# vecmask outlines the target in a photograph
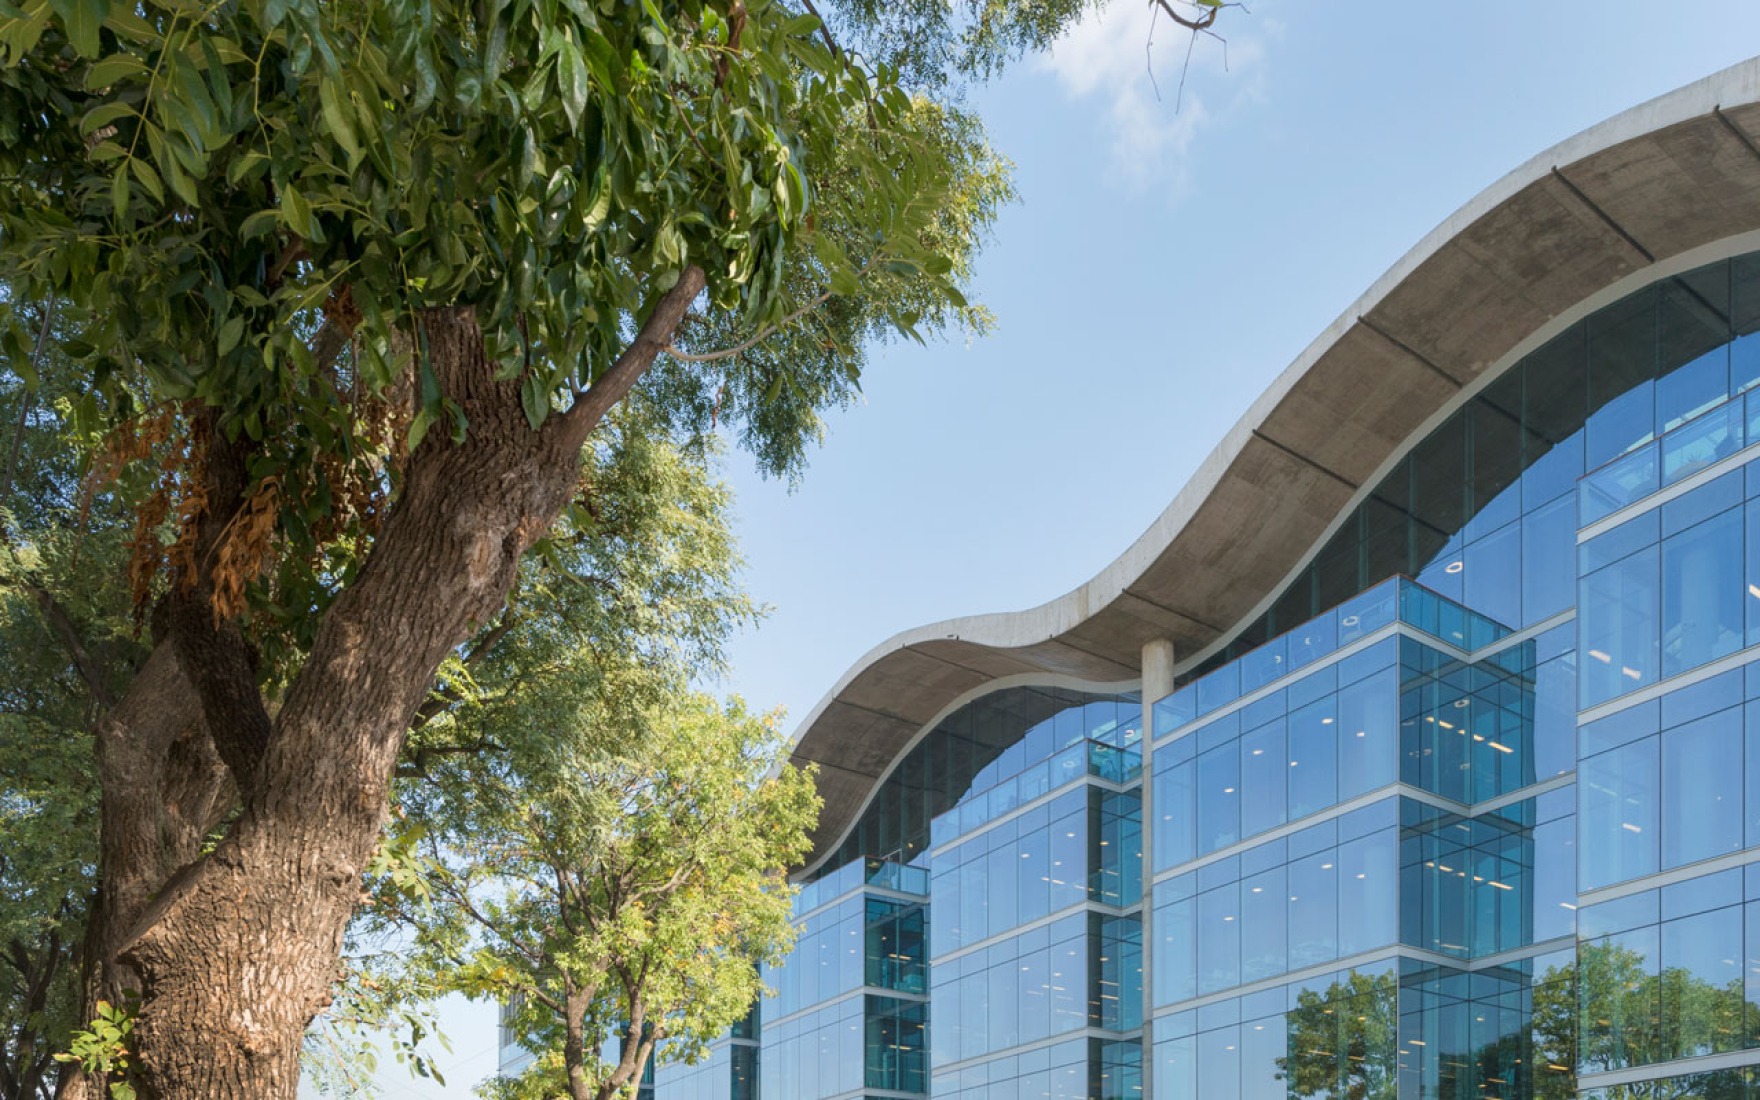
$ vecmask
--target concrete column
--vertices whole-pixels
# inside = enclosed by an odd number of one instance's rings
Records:
[[[1145,1098],[1153,1096],[1153,1027],[1150,1013],[1153,1007],[1150,977],[1152,973],[1153,934],[1151,877],[1153,866],[1153,824],[1155,817],[1153,794],[1153,704],[1173,691],[1176,651],[1171,639],[1153,639],[1143,646],[1141,656],[1142,686],[1142,770],[1141,806],[1143,875],[1144,890],[1141,909],[1143,984],[1143,1085]]]

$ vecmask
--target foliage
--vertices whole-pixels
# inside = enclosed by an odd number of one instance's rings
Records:
[[[1278,1062],[1290,1097],[1346,1097],[1352,1100],[1394,1100],[1397,1088],[1398,974],[1391,971],[1375,975],[1353,971],[1324,990],[1304,989],[1298,996],[1296,1006],[1286,1015],[1289,1054]]]
[[[118,490],[81,498],[78,455],[65,445],[63,412],[40,398],[40,392],[67,385],[75,367],[56,355],[41,359],[29,385],[22,363],[0,359],[0,404],[8,430],[0,439],[0,463],[9,474],[0,514],[0,550],[0,741],[0,970],[0,1097],[47,1097],[56,1086],[52,1055],[67,1048],[82,1016],[76,963],[96,874],[98,789],[91,725],[106,692],[121,690],[142,652],[128,617],[128,590],[123,575],[129,498]],[[81,639],[77,654],[65,644],[72,635]],[[78,526],[82,511],[89,529]]]
[[[97,1014],[87,1026],[73,1034],[68,1052],[55,1055],[58,1061],[74,1064],[108,1082],[108,1093],[112,1100],[135,1100],[136,1091],[127,1080],[132,1054],[128,1043],[134,1029],[134,1020],[128,1011],[101,1000],[96,1003]]]
[[[758,964],[780,961],[794,937],[784,868],[802,855],[818,803],[810,776],[784,764],[788,750],[773,718],[750,715],[737,701],[721,707],[701,695],[685,693],[644,709],[639,722],[556,727],[512,749],[507,760],[480,758],[456,767],[419,801],[423,817],[435,823],[430,857],[447,867],[428,917],[417,922],[418,937],[446,986],[474,996],[492,996],[516,1006],[508,1022],[531,1050],[552,1053],[520,1087],[562,1088],[568,1074],[581,1073],[592,1095],[606,1096],[637,1076],[656,1043],[669,1059],[692,1060],[748,1010],[759,992]],[[620,1036],[627,1058],[600,1058],[600,1040]]]

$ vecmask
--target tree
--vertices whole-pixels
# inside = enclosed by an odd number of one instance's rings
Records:
[[[391,774],[442,662],[494,623],[521,559],[578,500],[581,445],[663,353],[675,359],[651,387],[678,424],[731,420],[768,468],[795,470],[822,408],[848,399],[873,332],[981,321],[955,289],[1006,184],[969,120],[820,41],[820,23],[776,4],[469,2],[41,3],[0,7],[0,271],[13,303],[46,303],[58,312],[55,346],[86,369],[82,381],[59,394],[106,466],[148,471],[159,482],[136,513],[146,533],[133,572],[156,647],[95,725],[104,825],[94,929],[95,993],[134,1012],[135,1083],[144,1096],[292,1096],[303,1026],[329,998],[342,937],[385,818]],[[171,846],[186,857],[169,870],[128,843],[157,829],[183,779],[203,781],[190,797],[229,809],[217,843]],[[224,769],[184,768],[173,747],[195,742]],[[21,325],[3,336],[17,370],[34,369]]]
[[[670,1059],[692,1060],[748,1011],[760,992],[758,965],[779,962],[793,940],[786,867],[805,853],[818,802],[810,776],[786,765],[787,745],[772,717],[750,716],[737,701],[724,708],[688,692],[651,712],[645,730],[601,729],[585,740],[563,736],[544,759],[522,761],[518,783],[481,775],[438,796],[455,830],[430,836],[431,858],[449,868],[437,889],[434,912],[443,924],[462,921],[477,945],[461,966],[450,967],[442,983],[473,995],[492,995],[516,1007],[509,1021],[522,1042],[542,1056],[522,1078],[497,1082],[493,1094],[508,1097],[567,1095],[575,1100],[609,1100],[629,1093],[662,1042]],[[601,1058],[600,1041],[615,1035],[617,1055]]]

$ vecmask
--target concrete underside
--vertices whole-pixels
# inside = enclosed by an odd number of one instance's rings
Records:
[[[848,671],[800,727],[793,759],[818,764],[824,805],[809,866],[824,858],[855,823],[876,787],[925,726],[955,702],[1003,678],[1033,674],[1106,683],[1137,679],[1144,643],[1169,638],[1185,664],[1266,607],[1360,495],[1466,387],[1528,350],[1565,313],[1674,257],[1760,228],[1760,59],[1754,59],[1617,116],[1541,154],[1488,189],[1432,232],[1306,350],[1244,416],[1150,529],[1099,575],[1067,595],[1027,611],[953,619],[904,632],[879,645]]]

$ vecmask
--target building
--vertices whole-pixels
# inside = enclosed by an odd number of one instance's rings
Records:
[[[1152,528],[1101,574],[1064,598],[1031,611],[934,624],[884,642],[847,673],[806,721],[795,756],[817,764],[826,805],[798,902],[804,931],[756,1026],[697,1068],[662,1067],[658,1097],[1189,1100],[1228,1098],[1722,1100],[1760,1095],[1760,61],[1748,62],[1617,117],[1526,163],[1444,223],[1317,340],[1254,406]]]

